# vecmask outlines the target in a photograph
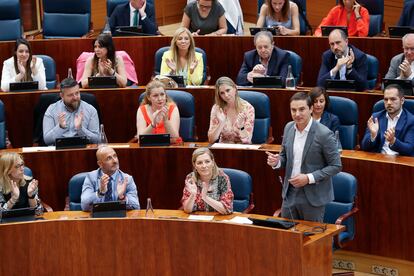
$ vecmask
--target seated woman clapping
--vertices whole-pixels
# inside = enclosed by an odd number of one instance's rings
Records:
[[[115,54],[115,47],[111,35],[105,34],[100,34],[96,39],[93,44],[95,54],[87,59],[83,73],[81,82],[84,89],[89,87],[88,81],[88,77],[95,76],[115,76],[118,87],[126,87],[127,83],[127,76],[123,59]]]
[[[16,153],[3,153],[0,158],[0,210],[6,210],[31,207],[39,211],[43,210],[38,194],[38,181],[28,176],[24,175],[24,164],[22,156]]]
[[[193,172],[187,175],[181,201],[183,209],[186,213],[190,213],[194,211],[216,211],[222,214],[229,214],[233,212],[233,205],[234,195],[231,189],[231,184],[229,178],[216,164],[212,152],[207,148],[198,148],[193,152],[192,157]]]
[[[219,139],[219,143],[234,143],[251,144],[253,133],[255,114],[254,106],[239,97],[235,83],[229,77],[222,77],[217,80],[215,87],[215,103],[212,108],[210,118],[210,124],[208,132],[208,139],[210,143],[214,143]]]
[[[137,127],[137,137],[142,134],[154,134],[169,133],[171,138],[179,138],[180,117],[178,108],[172,100],[168,97],[163,83],[157,80],[154,80],[147,84],[145,96],[140,106],[137,111],[136,123]]]
[[[161,65],[161,75],[179,75],[184,77],[185,85],[199,85],[202,83],[204,66],[203,61],[202,54],[195,51],[195,43],[193,37],[188,29],[184,27],[179,27],[176,31],[171,42],[170,50],[163,53]]]
[[[38,90],[47,90],[46,84],[46,80],[45,69],[42,59],[33,55],[29,42],[25,39],[20,38],[17,39],[14,51],[14,55],[10,58],[4,61],[3,65],[1,81],[1,90],[5,92],[10,91],[10,83],[19,82],[38,81]]]

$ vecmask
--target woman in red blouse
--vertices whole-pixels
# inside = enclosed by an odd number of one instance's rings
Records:
[[[157,80],[147,83],[145,96],[137,112],[137,137],[142,134],[162,134],[169,133],[171,138],[179,138],[180,117],[179,110],[175,104],[168,96],[165,91],[165,87],[163,83]]]
[[[233,201],[234,197],[229,178],[216,164],[212,152],[207,148],[199,148],[194,151],[192,156],[193,172],[187,175],[181,201],[183,209],[186,213],[190,213],[194,211],[215,211],[221,214],[229,214],[233,212]]]
[[[367,37],[369,30],[369,14],[368,10],[360,5],[357,1],[353,0],[339,0],[339,4],[330,10],[327,16],[323,19],[321,23],[315,31],[315,36],[321,36],[321,26],[347,26],[348,30],[348,36]]]

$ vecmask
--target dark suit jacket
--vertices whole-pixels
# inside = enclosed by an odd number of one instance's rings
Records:
[[[268,67],[267,75],[274,76],[281,76],[284,84],[287,73],[288,65],[288,61],[290,54],[280,48],[274,47],[270,60]],[[246,52],[244,55],[244,60],[237,77],[236,84],[244,86],[253,85],[247,79],[247,74],[253,69],[255,65],[260,64],[259,57],[257,49]]]
[[[395,131],[396,140],[394,144],[390,148],[390,149],[397,152],[401,155],[414,156],[414,115],[405,109],[404,108],[396,126]],[[379,129],[378,134],[375,141],[371,142],[370,133],[369,129],[367,128],[363,139],[361,143],[361,149],[366,151],[377,152],[381,152],[383,146],[385,142],[384,132],[387,130],[387,125],[388,121],[386,117],[386,110],[383,110],[372,115],[374,118],[378,118],[379,125]]]
[[[413,17],[414,11],[414,2],[412,1],[410,2],[406,2],[404,6],[398,23],[397,26],[414,26],[414,15]]]
[[[339,130],[340,121],[338,117],[334,114],[327,111],[324,111],[322,114],[320,122],[322,124],[329,128],[331,131],[335,133],[335,131]]]
[[[114,33],[116,27],[121,26],[130,26],[130,8],[129,3],[121,4],[117,5],[113,11],[109,19],[109,23],[112,33]],[[147,1],[145,11],[147,17],[143,20],[139,17],[138,25],[142,25],[142,29],[144,33],[149,34],[157,34],[157,27],[155,13],[154,6]]]
[[[365,53],[353,46],[349,45],[352,49],[355,55],[355,59],[353,63],[352,70],[349,74],[346,74],[346,79],[356,81],[356,87],[358,91],[364,91],[368,87],[367,78],[367,58]],[[337,61],[334,54],[331,50],[328,50],[323,53],[321,65],[318,77],[317,85],[325,88],[325,79],[331,79],[330,74],[330,70],[335,67]],[[340,79],[339,71],[334,79]]]
[[[332,183],[332,176],[341,171],[342,167],[340,156],[337,146],[336,140],[332,132],[325,126],[315,121],[313,121],[306,140],[303,153],[301,168],[301,173],[305,174],[312,173],[315,180],[315,184],[308,184],[303,187],[306,198],[312,206],[322,206],[332,201],[334,198]],[[293,148],[295,133],[294,122],[292,121],[285,126],[280,157],[281,167],[285,167],[285,177],[282,190],[282,196],[285,200],[289,185],[288,179],[291,177],[293,166]]]

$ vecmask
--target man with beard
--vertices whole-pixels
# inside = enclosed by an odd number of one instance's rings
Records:
[[[45,113],[43,120],[43,132],[44,140],[47,145],[53,145],[57,138],[65,137],[86,136],[91,143],[98,143],[99,137],[99,120],[96,109],[91,105],[81,100],[80,95],[79,86],[75,79],[67,78],[61,82],[60,91],[61,100],[49,106]]]
[[[385,109],[381,111],[372,114],[367,123],[367,129],[361,144],[361,149],[373,152],[381,152],[385,154],[396,155],[414,156],[414,115],[404,108],[403,109],[404,97],[402,88],[397,85],[393,84],[387,86],[384,91],[384,105]]]
[[[99,169],[89,172],[86,176],[82,187],[81,202],[82,210],[89,211],[94,203],[120,200],[125,201],[128,209],[138,209],[140,208],[136,186],[134,182],[133,177],[123,172],[119,168],[119,162],[116,152],[111,148],[106,146],[98,149],[96,153],[97,162]]]
[[[244,54],[244,59],[236,80],[237,85],[246,86],[252,85],[254,77],[275,76],[281,76],[284,83],[288,70],[289,59],[290,53],[275,46],[272,34],[267,31],[259,31],[254,37],[254,42],[256,49],[249,51]]]
[[[330,32],[328,39],[330,47],[330,50],[325,51],[322,56],[322,60],[317,82],[317,86],[325,87],[325,81],[328,79],[351,80],[355,80],[356,84],[356,89],[359,91],[364,91],[367,87],[367,59],[366,54],[352,45],[348,45],[348,37],[341,29],[336,29]]]

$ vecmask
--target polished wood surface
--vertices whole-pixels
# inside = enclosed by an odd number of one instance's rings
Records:
[[[196,45],[206,51],[212,85],[220,76],[228,76],[235,79],[242,63],[244,52],[254,48],[252,37],[248,36],[241,37],[231,36],[223,37],[195,37]],[[302,75],[303,85],[308,87],[315,86],[323,52],[329,49],[328,38],[299,36],[297,37],[275,37],[275,44],[282,49],[292,50],[302,57],[303,62]],[[139,83],[145,85],[150,79],[153,74],[155,51],[161,47],[170,45],[171,37],[128,37],[126,38],[115,38],[116,49],[126,51],[134,61]],[[33,53],[50,55],[57,63],[57,72],[61,79],[67,76],[68,68],[72,68],[74,74],[76,70],[76,60],[83,51],[93,51],[91,39],[58,39],[54,40],[36,40],[31,42]],[[388,69],[391,58],[402,51],[401,39],[379,38],[349,38],[351,43],[368,54],[376,56],[380,62],[379,75],[384,76]],[[14,49],[14,42],[1,42],[0,47],[0,62],[10,57]]]
[[[111,89],[83,90],[95,94],[100,107],[102,120],[105,125],[105,131],[110,142],[128,142],[136,133],[136,112],[138,108],[138,96],[145,91],[143,87],[135,89]],[[0,93],[0,99],[5,104],[6,116],[6,123],[10,139],[14,147],[32,146],[33,116],[33,110],[38,101],[41,92],[20,92],[18,93]],[[253,90],[262,92],[269,96],[271,104],[271,124],[273,128],[273,136],[275,139],[275,143],[281,143],[281,138],[283,133],[283,129],[286,123],[291,120],[289,108],[289,99],[297,91],[282,89],[261,89],[251,88],[248,90]],[[197,133],[200,141],[207,141],[207,134],[209,126],[209,117],[214,101],[214,87],[205,87],[201,88],[181,88],[195,96]],[[366,126],[366,122],[371,115],[373,104],[382,99],[383,95],[376,93],[338,92],[331,91],[330,95],[340,96],[349,98],[357,102],[359,111],[359,140],[362,139]]]
[[[0,266],[1,275],[55,274],[90,275],[92,270],[94,275],[187,275],[192,274],[207,275],[285,275],[288,270],[290,275],[332,275],[332,254],[331,245],[332,235],[342,230],[331,224],[324,233],[317,234],[311,238],[304,237],[301,232],[244,225],[239,225],[212,221],[208,222],[192,221],[184,219],[144,219],[142,211],[131,214],[129,218],[107,219],[67,219],[73,215],[69,212],[57,213],[62,219],[4,225],[0,225],[0,233],[2,248],[0,255],[1,259],[9,259],[8,265]],[[170,216],[187,216],[178,211],[155,210],[155,215]],[[13,258],[8,258],[11,249],[13,253]]]
[[[414,237],[409,230],[414,228],[414,222],[411,218],[412,198],[414,187],[411,180],[414,179],[414,158],[386,156],[379,154],[356,151],[344,151],[342,155],[343,171],[353,174],[358,180],[358,206],[360,210],[356,217],[356,237],[347,249],[368,254],[414,261],[414,248],[409,245],[414,244]],[[129,148],[116,148],[121,169],[133,176],[137,185],[141,206],[145,208],[146,197],[151,197],[154,208],[169,209],[177,209],[180,205],[185,176],[192,171],[191,156],[194,149],[188,146],[143,148],[131,144]],[[23,153],[26,165],[31,168],[35,176],[39,181],[40,197],[56,210],[63,210],[67,193],[68,180],[76,173],[97,169],[95,149],[88,149],[51,151],[47,152]],[[272,170],[266,163],[265,150],[277,151],[281,148],[277,145],[267,145],[261,150],[246,150],[214,149],[215,160],[220,167],[229,167],[246,171],[252,176],[255,207],[253,213],[270,215],[281,206],[281,186],[277,178],[282,172]]]

